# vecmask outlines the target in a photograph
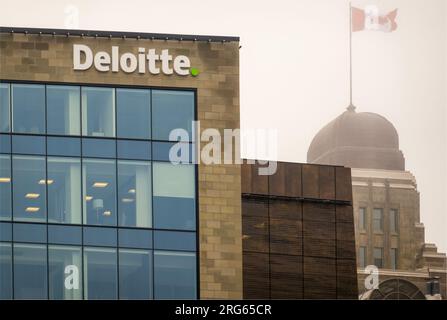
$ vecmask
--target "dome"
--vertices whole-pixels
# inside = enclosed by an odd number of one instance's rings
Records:
[[[307,159],[309,163],[340,165],[355,168],[364,168],[394,170],[405,170],[405,162],[403,154],[399,149],[399,138],[396,130],[392,123],[382,116],[374,113],[365,112],[357,113],[354,106],[350,106],[347,110],[320,130],[314,138],[308,150]]]

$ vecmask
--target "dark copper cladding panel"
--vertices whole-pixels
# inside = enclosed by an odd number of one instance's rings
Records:
[[[243,273],[244,289],[244,298],[249,299],[269,298],[274,299],[325,299],[329,298],[350,299],[357,299],[357,283],[351,178],[350,169],[341,167],[286,163],[278,163],[278,170],[274,176],[258,176],[258,166],[243,164],[242,170]]]

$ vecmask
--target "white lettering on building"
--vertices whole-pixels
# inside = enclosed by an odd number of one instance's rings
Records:
[[[130,73],[137,72],[143,74],[147,72],[154,75],[161,73],[168,75],[176,74],[183,76],[190,74],[190,61],[188,57],[183,55],[179,55],[174,57],[170,54],[167,48],[158,53],[156,49],[149,49],[146,53],[146,48],[138,48],[138,54],[136,55],[130,52],[120,54],[118,46],[112,46],[110,55],[107,51],[100,51],[95,54],[89,46],[81,44],[73,44],[73,68],[80,71],[87,70],[93,65],[97,71],[104,72],[118,72],[121,70],[126,73]]]

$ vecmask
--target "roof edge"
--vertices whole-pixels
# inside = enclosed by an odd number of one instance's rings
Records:
[[[215,42],[239,42],[241,38],[234,36],[223,36],[201,35],[174,34],[162,33],[148,33],[136,32],[114,31],[87,30],[75,29],[63,29],[41,28],[17,27],[12,27],[0,26],[0,33],[22,33],[27,34],[50,35],[54,35],[95,37],[118,38],[148,39],[151,40],[167,40],[190,41]]]

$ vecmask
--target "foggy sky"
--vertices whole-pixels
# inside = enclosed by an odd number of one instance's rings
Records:
[[[87,0],[33,1],[2,1],[0,21],[3,26],[64,28],[64,10],[70,3],[80,9],[79,28],[86,29],[195,34],[232,35],[241,36],[241,128],[275,128],[279,130],[279,161],[305,162],[307,149],[314,135],[326,124],[344,111],[348,104],[348,50],[349,12],[347,0],[309,0],[245,1],[237,0],[215,1],[206,0],[134,1]],[[400,147],[406,159],[406,168],[416,176],[421,197],[421,219],[426,227],[426,241],[436,243],[441,250],[447,251],[447,150],[447,0],[356,0],[352,6],[362,7],[367,4],[376,4],[384,13],[398,8],[398,30],[392,33],[368,32],[355,33],[353,39],[354,102],[358,112],[374,112],[383,115],[395,125],[400,137]]]

